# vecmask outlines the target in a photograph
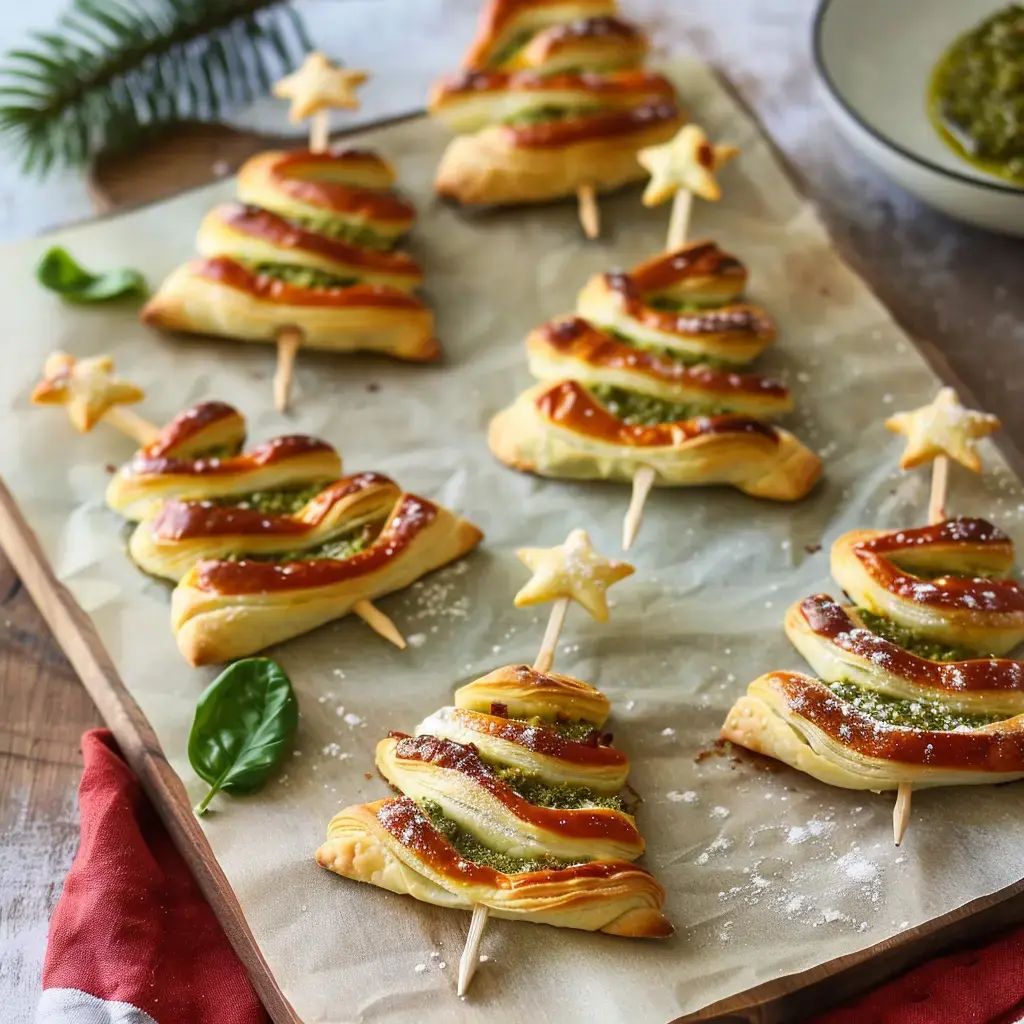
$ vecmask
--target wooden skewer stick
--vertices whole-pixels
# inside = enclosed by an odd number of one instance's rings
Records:
[[[159,428],[139,415],[131,409],[124,406],[111,406],[102,416],[100,420],[136,441],[140,446],[144,447],[152,442],[159,433]]]
[[[933,461],[928,513],[928,523],[933,525],[944,521],[946,517],[945,508],[948,487],[949,459],[944,455],[938,455]],[[901,782],[898,787],[896,801],[893,813],[893,824],[894,842],[896,846],[900,846],[911,818],[912,785],[907,782]]]
[[[467,992],[479,962],[479,950],[489,915],[489,908],[482,904],[475,904],[466,944],[459,963],[458,984],[457,994],[461,997]]]
[[[534,670],[541,672],[548,672],[552,666],[558,640],[566,615],[570,598],[563,597],[558,599],[554,602],[540,649],[533,665]]]
[[[280,330],[277,336],[277,363],[273,383],[274,400],[275,410],[284,413],[289,407],[296,355],[302,342],[302,333],[297,327],[285,327]]]
[[[577,189],[578,207],[578,217],[587,239],[597,239],[600,234],[600,213],[594,185],[584,184]]]
[[[382,612],[368,599],[362,599],[353,606],[353,611],[368,625],[381,636],[403,651],[407,646],[407,642],[398,628],[390,618]]]
[[[318,153],[326,152],[329,146],[330,124],[330,115],[329,110],[323,109],[316,112],[312,117],[310,125],[309,148],[311,152]]]
[[[666,250],[672,252],[682,247],[685,243],[688,233],[693,204],[693,193],[686,189],[681,188],[674,194],[669,222],[669,226],[666,240]]]
[[[624,519],[622,545],[624,550],[630,549],[642,522],[645,502],[656,476],[655,470],[648,466],[640,466],[633,476],[631,500]]]

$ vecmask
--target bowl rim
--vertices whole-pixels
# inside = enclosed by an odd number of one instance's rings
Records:
[[[812,61],[819,78],[833,98],[852,120],[878,142],[916,164],[940,175],[962,183],[996,192],[1024,196],[1024,186],[1017,186],[966,175],[938,164],[906,148],[879,130],[863,117],[844,95],[830,73],[823,52],[823,36],[825,19],[835,0],[819,0],[812,25]]]

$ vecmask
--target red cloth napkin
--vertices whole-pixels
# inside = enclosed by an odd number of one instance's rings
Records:
[[[252,1024],[265,1024],[269,1020],[223,931],[108,730],[93,730],[83,735],[84,771],[79,791],[81,842],[50,924],[37,1024]]]
[[[38,1024],[243,1024],[267,1024],[268,1019],[246,975],[213,914],[107,730],[94,730],[83,735],[84,772],[80,789],[81,843],[51,922]],[[1024,1019],[1024,932],[1022,928],[984,947],[935,960],[878,989],[850,1007],[821,1016],[813,1024],[1015,1024]]]

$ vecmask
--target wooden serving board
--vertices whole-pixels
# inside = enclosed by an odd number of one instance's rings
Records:
[[[124,684],[86,614],[55,575],[41,547],[7,489],[0,484],[0,543],[125,753],[222,923],[231,942],[247,967],[270,1014],[278,1024],[298,1020],[273,977],[244,918],[241,907],[193,814],[186,790],[161,749],[153,729]],[[754,1022],[793,1022],[851,996],[936,953],[987,937],[1000,928],[1024,921],[1024,879],[872,947],[761,985],[679,1019],[685,1021]],[[1018,474],[1024,466],[1022,455],[1003,438],[1001,447]],[[966,390],[940,366],[935,369],[967,399]]]

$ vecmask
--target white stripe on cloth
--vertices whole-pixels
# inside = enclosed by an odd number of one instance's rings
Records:
[[[105,1001],[78,990],[67,988],[54,988],[43,991],[37,1010],[35,1024],[158,1024],[153,1018],[143,1011],[127,1003],[116,1001]]]

